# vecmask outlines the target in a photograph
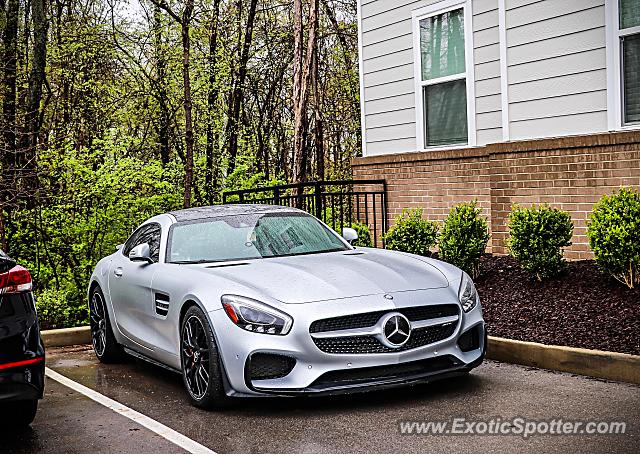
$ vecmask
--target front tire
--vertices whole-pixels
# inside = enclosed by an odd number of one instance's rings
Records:
[[[96,286],[91,292],[89,301],[90,319],[90,325],[93,349],[96,356],[100,362],[109,364],[122,362],[125,358],[125,354],[122,348],[117,342],[113,333],[106,305],[105,299],[100,287]]]
[[[180,346],[183,381],[192,404],[197,407],[205,409],[221,409],[229,406],[231,400],[224,391],[222,367],[218,349],[212,329],[204,312],[198,306],[192,306],[187,311],[183,318],[181,326]]]

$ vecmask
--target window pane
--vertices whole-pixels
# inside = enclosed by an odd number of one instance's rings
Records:
[[[425,130],[426,146],[448,145],[468,142],[467,123],[466,81],[462,79],[451,82],[426,86],[423,90],[424,102]]]
[[[640,122],[640,79],[639,75],[640,61],[640,34],[624,37],[622,42],[623,52],[623,66],[624,87],[623,91],[624,95],[624,119],[625,123],[631,123]]]
[[[463,9],[459,9],[436,16],[420,20],[420,41],[422,81],[465,72],[464,32]]]
[[[632,27],[636,26],[640,26],[640,1],[636,0],[620,0],[619,6],[620,22],[620,28],[623,29]]]

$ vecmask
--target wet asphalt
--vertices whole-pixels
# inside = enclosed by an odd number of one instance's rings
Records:
[[[179,375],[137,360],[118,365],[105,365],[98,363],[90,350],[84,348],[49,350],[47,362],[49,367],[70,378],[158,421],[219,453],[262,452],[278,453],[423,452],[560,452],[565,453],[640,452],[640,387],[494,362],[486,362],[468,376],[414,387],[338,397],[239,400],[233,409],[222,412],[207,412],[190,406]],[[180,448],[127,418],[48,378],[46,385],[46,394],[32,427],[21,433],[1,434],[0,453],[148,453],[183,452]],[[444,421],[463,416],[469,420],[488,420],[492,417],[509,418],[621,421],[627,422],[626,435],[540,435],[524,438],[520,436],[424,435],[400,435],[399,421]]]

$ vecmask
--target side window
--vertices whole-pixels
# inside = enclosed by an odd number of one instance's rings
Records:
[[[149,227],[147,226],[143,226],[134,232],[129,238],[126,242],[122,250],[123,255],[128,256],[130,251],[138,244],[139,244],[138,239],[143,232]]]
[[[147,243],[149,244],[151,259],[155,262],[159,262],[159,254],[160,244],[161,230],[159,225],[155,224],[151,224],[140,236],[137,244]]]
[[[135,246],[145,243],[149,243],[151,259],[155,262],[159,262],[159,255],[161,231],[159,224],[148,224],[138,229],[127,241],[123,249],[123,253],[126,257]]]

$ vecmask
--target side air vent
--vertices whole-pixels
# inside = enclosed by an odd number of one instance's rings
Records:
[[[167,316],[169,308],[169,296],[165,294],[159,293],[155,293],[155,306],[156,314],[163,317]]]

